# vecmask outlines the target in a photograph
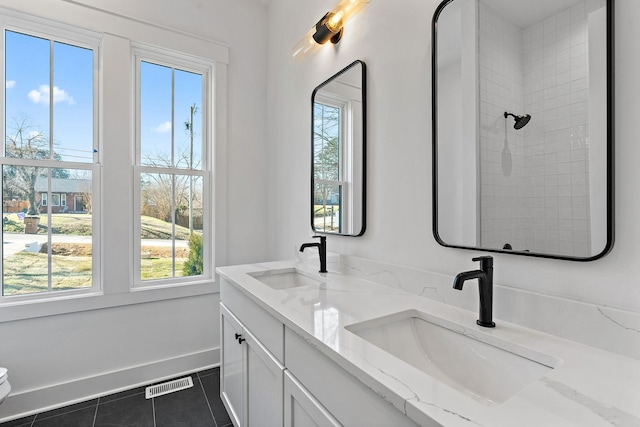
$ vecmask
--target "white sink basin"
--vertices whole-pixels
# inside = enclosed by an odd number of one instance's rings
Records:
[[[294,268],[288,268],[286,269],[262,271],[249,273],[248,274],[266,285],[276,290],[286,289],[296,287],[315,285],[316,286],[323,282],[323,280],[309,275]]]
[[[477,331],[475,325],[469,330],[465,331],[458,325],[416,310],[410,310],[348,326],[346,329],[438,380],[462,392],[487,405],[496,405],[505,401],[561,363],[560,360],[514,343],[500,340],[487,333]]]

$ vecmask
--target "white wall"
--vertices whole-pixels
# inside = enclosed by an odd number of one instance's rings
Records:
[[[292,258],[297,244],[308,240],[311,233],[308,225],[309,129],[310,124],[309,97],[315,86],[354,59],[365,60],[368,68],[368,224],[365,236],[358,238],[327,236],[329,250],[451,275],[475,267],[470,258],[479,253],[440,247],[431,235],[431,49],[430,20],[439,0],[372,1],[349,25],[339,45],[326,47],[300,61],[291,59],[290,50],[317,20],[334,5],[332,1],[299,2],[294,0],[274,0],[269,9],[268,80],[268,126],[270,147],[269,156],[269,177],[273,198],[269,206],[270,259]],[[635,0],[618,0],[616,6],[616,242],[610,254],[598,261],[583,263],[495,254],[495,281],[515,288],[561,296],[574,300],[591,302],[640,312],[640,199],[637,188],[640,172],[636,165],[640,152],[635,121],[640,113],[639,83],[640,63],[635,41],[640,39],[640,3]],[[580,319],[566,319],[579,327]]]
[[[478,97],[475,89],[478,75],[476,30],[477,26],[477,7],[475,1],[468,0],[451,3],[451,10],[446,10],[439,16],[438,77],[439,84],[438,99],[438,139],[443,142],[437,146],[438,156],[443,161],[438,170],[438,218],[447,219],[439,222],[438,235],[442,241],[452,245],[476,245],[479,230],[477,224],[480,218],[477,200],[478,169],[477,164],[478,139],[475,134],[478,123]]]
[[[218,295],[211,286],[208,294],[146,302],[142,292],[129,292],[131,256],[131,224],[127,221],[113,221],[131,202],[131,162],[129,98],[119,87],[131,84],[130,77],[128,40],[117,36],[125,26],[144,37],[153,37],[154,28],[167,27],[178,31],[168,41],[176,49],[189,51],[212,40],[229,46],[229,60],[227,68],[226,110],[213,112],[222,118],[216,133],[226,135],[226,152],[219,152],[216,174],[217,219],[226,219],[226,228],[216,227],[216,256],[218,264],[251,262],[266,259],[266,210],[267,196],[266,173],[266,5],[244,0],[227,1],[163,0],[110,1],[80,0],[91,8],[61,0],[0,0],[0,6],[107,33],[105,40],[111,60],[108,78],[104,82],[104,164],[121,165],[105,172],[103,194],[105,204],[103,254],[126,268],[104,271],[104,296],[73,300],[80,312],[1,322],[9,309],[0,309],[0,365],[8,368],[13,391],[12,395],[0,408],[0,421],[50,407],[215,364],[219,362]],[[102,305],[98,301],[111,301],[112,308],[89,309]],[[37,312],[39,303],[23,310]]]

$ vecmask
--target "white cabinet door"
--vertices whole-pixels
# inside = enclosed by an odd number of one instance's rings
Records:
[[[221,358],[221,398],[230,415],[235,427],[257,427],[261,426],[278,427],[283,425],[283,377],[284,367],[228,309],[222,302],[220,306],[222,347]]]
[[[286,370],[284,381],[284,427],[340,427],[341,425],[293,376]]]
[[[245,394],[244,365],[244,345],[238,340],[242,335],[242,325],[221,302],[220,306],[221,320],[221,337],[222,341],[220,386],[221,392],[221,398],[232,420],[235,427],[245,427]]]
[[[246,362],[247,414],[246,425],[251,427],[268,426],[283,426],[283,376],[284,368],[266,348],[245,328],[243,335],[246,347]]]

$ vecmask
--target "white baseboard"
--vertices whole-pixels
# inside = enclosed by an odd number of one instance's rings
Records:
[[[5,422],[73,404],[152,383],[214,367],[220,365],[220,348],[218,347],[145,364],[108,372],[66,382],[24,391],[10,395],[0,407],[0,423]]]

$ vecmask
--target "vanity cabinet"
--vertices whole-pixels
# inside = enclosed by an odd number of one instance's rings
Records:
[[[291,329],[275,318],[232,284],[223,279],[221,285],[221,398],[231,417],[235,427],[260,426],[284,427],[381,425],[399,427],[417,426],[409,418],[362,383]]]
[[[272,426],[281,426],[283,422],[283,384],[284,367],[276,358],[222,302],[220,305],[221,319],[222,357],[221,388],[221,397],[236,427],[267,425]]]
[[[234,288],[228,286],[223,293],[223,300],[220,304],[220,336],[222,342],[220,384],[220,396],[236,427],[267,425],[272,426],[282,426],[282,418],[284,377],[283,354],[283,325]]]

